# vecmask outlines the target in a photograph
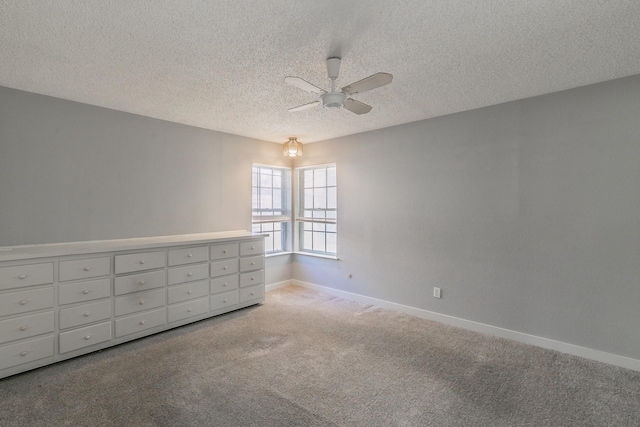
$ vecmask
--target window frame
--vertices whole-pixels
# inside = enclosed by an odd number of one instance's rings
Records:
[[[294,168],[294,219],[293,223],[294,235],[294,249],[295,253],[333,259],[338,259],[338,226],[337,222],[338,210],[337,179],[337,166],[335,162],[302,166]],[[335,181],[334,185],[330,185],[326,180],[324,185],[307,187],[306,189],[320,189],[324,188],[328,202],[329,193],[328,188],[335,188],[335,207],[315,208],[308,209],[305,205],[305,188],[303,174],[305,170],[314,170],[323,168],[335,168],[336,172]],[[325,250],[304,249],[304,231],[312,231],[312,233],[323,233]],[[335,235],[335,252],[327,251],[327,234],[331,234]],[[317,211],[324,212],[324,217],[320,218],[314,217],[313,213]],[[323,230],[313,230],[316,224],[322,224]],[[326,231],[327,225],[334,225],[334,231]],[[302,230],[305,225],[310,223],[312,230]],[[333,218],[327,218],[327,212],[334,212]],[[304,215],[304,211],[312,211],[311,217]]]
[[[291,252],[292,238],[292,179],[292,172],[290,167],[257,163],[252,163],[252,211],[251,216],[252,232],[262,234],[272,235],[274,239],[275,231],[279,231],[281,235],[280,249],[270,249],[268,246],[268,237],[265,242],[265,255],[277,255]],[[259,194],[263,187],[258,181],[259,175],[254,182],[254,174],[256,169],[270,169],[273,171],[277,170],[282,172],[280,189],[281,193],[281,209],[267,208],[258,208],[256,211],[256,200],[259,206],[261,200]],[[261,230],[267,224],[273,224],[274,229],[276,224],[280,224],[280,230]],[[270,212],[274,213],[279,211],[280,215],[255,215],[256,212]],[[254,189],[258,189],[257,201]],[[274,187],[273,182],[269,188],[273,191]],[[256,226],[259,226],[259,230],[256,230]]]

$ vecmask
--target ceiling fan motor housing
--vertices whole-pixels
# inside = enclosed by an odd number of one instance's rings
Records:
[[[322,96],[323,108],[335,108],[339,109],[343,107],[344,101],[346,98],[346,94],[342,93],[328,93]]]

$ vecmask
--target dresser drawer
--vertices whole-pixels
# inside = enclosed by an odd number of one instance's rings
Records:
[[[42,264],[35,264],[5,267],[0,268],[0,290],[31,286],[45,284],[53,283],[53,263],[44,263]]]
[[[165,305],[165,290],[163,289],[152,291],[148,291],[127,295],[115,299],[115,316],[119,316],[150,309]]]
[[[205,279],[209,277],[209,265],[208,264],[200,264],[181,267],[173,267],[168,270],[168,284],[170,285]]]
[[[198,298],[209,294],[209,284],[207,280],[190,283],[168,287],[168,304],[171,304]]]
[[[116,338],[124,336],[166,324],[165,323],[166,313],[165,307],[160,309],[151,311],[123,318],[115,320],[115,328]]]
[[[59,325],[60,329],[66,329],[108,319],[111,317],[111,299],[87,304],[79,306],[60,310],[59,315]]]
[[[115,295],[120,295],[140,291],[162,287],[164,287],[166,283],[166,277],[164,269],[159,271],[140,273],[131,275],[115,277],[114,286]]]
[[[244,272],[256,270],[260,270],[264,268],[264,256],[253,256],[255,257],[240,258],[240,272]]]
[[[264,280],[264,270],[259,270],[261,271],[256,271],[244,273],[240,274],[240,287],[250,286],[251,285],[262,284]]]
[[[4,316],[29,312],[46,308],[50,308],[53,307],[53,287],[48,287],[43,289],[38,289],[27,291],[6,293],[1,296],[0,301],[0,313]]]
[[[110,340],[112,335],[111,332],[111,321],[98,324],[66,332],[61,332],[59,338],[60,354],[76,350]]]
[[[237,305],[239,302],[239,295],[238,291],[233,291],[210,296],[210,307],[211,311],[213,311]]]
[[[240,256],[260,255],[264,255],[264,239],[259,240],[244,242],[240,242]]]
[[[220,277],[219,278],[211,279],[210,284],[210,292],[211,294],[238,289],[239,285],[239,277],[237,273],[233,275]]]
[[[47,336],[15,344],[0,348],[0,370],[49,357],[52,357],[54,353],[54,336]]]
[[[189,318],[195,316],[207,313],[209,310],[209,297],[198,299],[174,305],[168,307],[168,321],[169,323]]]
[[[245,288],[240,288],[240,302],[245,302],[253,300],[264,300],[264,285],[256,285],[254,286],[249,286]]]
[[[162,251],[157,251],[158,252],[135,253],[137,254],[117,255],[115,258],[115,273],[118,274],[155,269],[165,267],[166,252]]]
[[[61,282],[66,281],[110,275],[111,271],[111,264],[110,257],[102,257],[98,258],[90,258],[77,260],[61,261],[59,263],[59,279]]]
[[[177,249],[169,250],[168,255],[168,265],[173,266],[196,263],[200,262],[204,262],[209,260],[209,248],[206,246],[200,247],[181,249]]]
[[[109,297],[111,294],[111,279],[103,279],[85,282],[62,284],[58,285],[58,301],[60,305],[75,303]]]
[[[17,318],[0,321],[0,344],[16,340],[30,337],[47,333],[54,331],[54,316],[52,311],[43,313],[30,315]]]
[[[211,245],[210,248],[211,256],[211,260],[216,260],[228,258],[234,258],[238,256],[239,252],[238,247],[238,242],[234,243],[228,243]]]
[[[238,258],[233,258],[233,259],[211,262],[211,277],[215,277],[237,273],[238,271]]]

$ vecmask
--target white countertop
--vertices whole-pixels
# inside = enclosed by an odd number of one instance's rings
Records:
[[[159,247],[196,244],[204,242],[219,241],[242,238],[263,237],[263,234],[256,234],[243,230],[192,234],[123,239],[89,241],[46,244],[0,247],[0,261],[8,261],[70,255],[105,252],[117,250],[130,250]]]

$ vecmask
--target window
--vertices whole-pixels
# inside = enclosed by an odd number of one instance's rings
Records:
[[[290,169],[278,167],[258,165],[254,164],[252,168],[252,232],[257,233],[269,234],[265,239],[265,253],[271,253],[283,252],[290,250],[291,205],[291,173]]]
[[[297,215],[296,219],[297,235],[297,251],[306,252],[332,256],[337,256],[337,193],[336,170],[335,164],[301,168],[296,169],[297,177]]]

